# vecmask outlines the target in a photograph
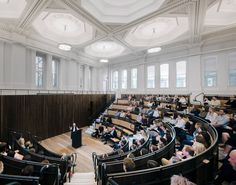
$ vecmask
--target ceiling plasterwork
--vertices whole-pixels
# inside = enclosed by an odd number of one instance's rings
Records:
[[[169,43],[188,31],[189,27],[188,21],[188,17],[159,17],[154,19],[134,27],[129,31],[125,38],[125,41],[131,45],[136,47],[153,46],[161,46],[161,45]]]
[[[236,23],[236,1],[234,0],[219,0],[211,5],[208,9],[206,13],[205,25],[210,26],[224,26],[234,24]]]
[[[0,0],[0,18],[11,18],[16,19],[20,17],[23,11],[27,4],[28,3],[24,0]]]
[[[95,0],[97,1],[91,0],[81,0],[81,3],[82,7],[95,17],[100,21],[106,23],[127,23],[137,19],[159,9],[161,5],[166,1],[164,0],[133,0]]]
[[[44,37],[54,41],[58,43],[67,43],[73,45],[78,45],[88,41],[92,39],[94,34],[93,27],[86,22],[79,19],[75,17],[71,14],[65,13],[56,13],[48,12],[44,11],[37,17],[33,23],[34,28]]]
[[[120,55],[124,52],[125,48],[124,47],[120,45],[115,42],[111,41],[98,41],[100,42],[96,42],[90,45],[85,48],[85,52],[90,55],[95,57],[104,58],[108,58],[115,57]]]

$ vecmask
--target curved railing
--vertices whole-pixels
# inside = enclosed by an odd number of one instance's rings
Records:
[[[134,161],[136,165],[136,169],[142,169],[144,165],[145,167],[146,165],[148,160],[155,160],[160,162],[160,159],[164,157],[167,158],[169,158],[174,154],[175,150],[175,140],[176,134],[174,129],[170,124],[166,123],[166,125],[165,125],[170,132],[172,140],[171,138],[171,140],[167,145],[160,149],[154,152],[146,154],[147,155],[139,156],[134,158]],[[122,160],[117,160],[103,163],[102,165],[101,172],[101,176],[99,180],[102,182],[100,183],[105,185],[107,181],[109,176],[108,177],[109,174],[118,173],[123,171],[123,160],[121,159]]]
[[[56,165],[48,164],[50,165],[43,164],[39,162],[27,161],[23,160],[19,160],[11,157],[0,155],[0,160],[3,162],[4,166],[4,173],[10,175],[21,175],[21,172],[23,168],[29,165],[32,165],[34,168],[34,173],[33,171],[34,176],[41,178],[39,180],[39,181],[41,185],[53,185],[57,183],[58,179],[57,180],[58,174],[58,169]],[[44,166],[47,166],[47,170],[44,170],[42,174],[42,169],[46,167]]]
[[[203,119],[189,115],[191,118],[196,120],[204,124],[204,126],[210,135],[212,139],[211,146],[204,152],[196,156],[186,160],[173,164],[165,166],[158,167],[150,169],[138,170],[130,172],[123,172],[117,173],[107,174],[107,178],[109,178],[107,185],[112,185],[143,185],[147,184],[150,185],[158,184],[165,185],[170,184],[170,177],[175,174],[181,174],[199,185],[207,185],[212,181],[214,176],[217,169],[218,164],[217,160],[218,158],[217,151],[218,147],[217,146],[217,142],[218,136],[215,128],[210,125]]]

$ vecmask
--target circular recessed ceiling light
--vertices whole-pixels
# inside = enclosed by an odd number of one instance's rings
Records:
[[[154,47],[156,48],[151,48],[146,51],[149,53],[156,53],[161,51],[161,47]]]
[[[71,46],[67,44],[60,44],[59,43],[58,48],[65,51],[70,51],[71,50]]]
[[[99,61],[102,63],[108,63],[109,62],[108,59],[100,59]]]

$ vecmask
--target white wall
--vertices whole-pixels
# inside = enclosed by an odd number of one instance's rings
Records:
[[[165,50],[157,55],[152,55],[133,60],[129,58],[129,59],[116,60],[111,66],[111,71],[109,75],[111,76],[113,71],[119,71],[119,89],[117,90],[117,94],[126,93],[132,94],[133,93],[142,93],[146,94],[150,93],[157,94],[191,94],[192,99],[197,95],[202,92],[206,94],[225,95],[235,95],[236,87],[229,87],[228,82],[228,63],[229,57],[232,53],[236,53],[236,38],[234,39],[230,38],[223,38],[223,40],[207,40],[200,45],[193,46],[186,46],[186,48],[178,51],[174,51],[169,53]],[[217,62],[217,86],[209,88],[204,86],[204,63],[206,58],[213,57]],[[122,69],[128,69],[128,78],[130,78],[130,69],[137,66],[138,70],[138,89],[130,89],[130,79],[128,79],[128,88],[125,90],[121,89],[121,85],[120,78]],[[187,62],[187,83],[186,88],[176,88],[176,62],[183,60]],[[148,65],[156,65],[156,88],[152,89],[147,89],[146,86],[146,71]],[[159,68],[162,63],[169,63],[169,88],[160,88],[160,81],[159,74],[160,76]],[[236,57],[235,60],[236,63]]]
[[[0,41],[0,89],[37,89],[35,82],[35,64],[36,50],[26,47],[20,44],[15,43],[11,43],[3,41]],[[59,72],[59,84],[57,89],[52,86],[52,57],[53,55],[49,53],[45,53],[46,55],[46,63],[44,85],[41,89],[42,90],[97,90],[95,81],[93,79],[97,79],[97,77],[92,75],[92,80],[89,80],[88,71],[92,67],[88,65],[85,66],[85,71],[83,74],[84,81],[86,86],[81,89],[80,86],[80,66],[85,65],[79,61],[73,60],[69,58],[64,58],[60,57]]]

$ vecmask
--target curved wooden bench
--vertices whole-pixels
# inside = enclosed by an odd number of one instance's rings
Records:
[[[148,160],[155,160],[160,162],[161,158],[165,157],[166,158],[170,158],[173,154],[175,151],[175,131],[173,127],[169,124],[167,124],[167,129],[170,131],[172,139],[167,145],[160,149],[152,153],[149,153],[145,155],[136,157],[135,156],[134,161],[136,165],[136,169],[141,169],[145,166],[146,166]],[[119,160],[112,161],[102,163],[101,174],[101,179],[100,177],[101,184],[103,184],[105,185],[108,179],[110,173],[111,174],[116,173],[123,172],[123,159]]]
[[[46,165],[41,163],[30,161],[28,161],[15,159],[11,157],[0,155],[0,159],[4,164],[4,173],[10,175],[19,175],[21,174],[21,170],[28,165],[32,165],[34,168],[33,176],[39,177],[39,181],[41,185],[52,185],[57,183],[58,177],[58,170],[57,166],[49,164],[48,166],[47,164],[47,170],[44,170],[43,174],[42,172],[42,168]]]
[[[209,133],[213,141],[211,146],[204,152],[196,156],[186,160],[173,164],[165,166],[142,170],[138,170],[130,172],[124,172],[109,174],[107,174],[108,181],[107,185],[127,185],[125,184],[134,185],[132,184],[139,185],[143,185],[147,184],[151,185],[158,184],[165,185],[170,184],[170,177],[175,174],[181,174],[186,177],[200,185],[206,185],[213,180],[213,173],[217,170],[218,160],[217,149],[218,151],[217,142],[218,136],[216,130],[204,120],[190,115],[194,119],[203,123],[205,127]]]
[[[39,152],[40,151],[42,151],[44,155],[51,157],[60,158],[63,156],[59,154],[58,154],[47,149],[39,143],[41,142],[39,140],[38,142],[38,137],[36,136],[31,135],[31,141],[35,150]]]
[[[10,183],[17,182],[18,182],[23,185],[39,185],[39,177],[34,177],[24,176],[10,175],[4,174],[0,174],[0,184],[3,185]]]
[[[30,152],[24,148],[23,149],[15,139],[15,148],[13,149],[17,149],[24,155],[29,155],[31,156],[31,160],[36,162],[40,162],[46,159],[47,160],[52,164],[56,164],[58,165],[60,169],[61,177],[60,183],[63,184],[63,182],[66,182],[67,175],[68,163],[66,160],[60,158],[50,157],[45,155],[41,155],[36,153]]]

